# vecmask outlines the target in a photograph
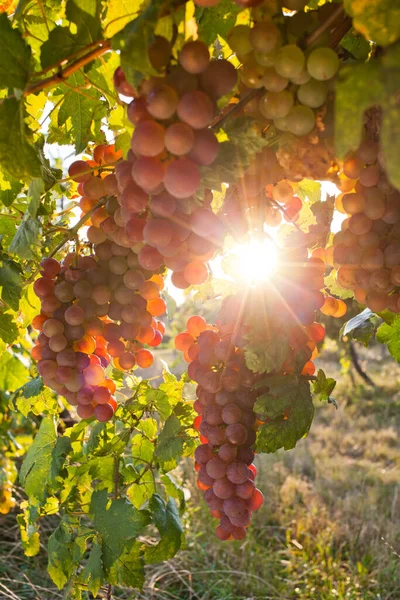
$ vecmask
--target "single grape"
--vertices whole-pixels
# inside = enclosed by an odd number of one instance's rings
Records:
[[[320,47],[313,50],[308,57],[307,62],[307,69],[311,76],[315,79],[322,81],[330,79],[335,75],[339,68],[339,59],[335,51],[330,48],[324,48]]]

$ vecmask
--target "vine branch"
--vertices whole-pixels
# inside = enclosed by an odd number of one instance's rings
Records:
[[[24,96],[40,91],[43,89],[50,87],[59,83],[66,79],[74,73],[106,52],[111,49],[111,40],[103,40],[97,43],[96,47],[67,66],[62,70],[61,65],[65,60],[65,59],[59,63],[59,68],[56,73],[46,78],[30,84],[24,89]],[[57,68],[56,64],[51,68]]]

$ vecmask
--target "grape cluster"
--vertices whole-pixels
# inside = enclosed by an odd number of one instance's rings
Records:
[[[283,44],[283,37],[287,37],[271,18],[271,13],[262,6],[252,8],[253,27],[241,24],[232,28],[228,35],[228,43],[242,64],[240,75],[243,87],[242,94],[248,93],[249,89],[265,89],[266,93],[254,99],[255,108],[268,123],[272,121],[279,130],[299,136],[305,136],[313,130],[316,122],[315,110],[321,108],[326,102],[329,91],[329,82],[335,75],[339,67],[339,60],[337,55],[332,49],[325,47],[314,48],[305,53],[296,43]]]
[[[38,361],[38,369],[46,385],[67,399],[71,405],[77,406],[78,415],[82,418],[88,418],[93,415],[100,421],[110,420],[117,405],[113,394],[116,388],[114,382],[105,376],[105,369],[110,362],[110,356],[106,350],[107,342],[101,335],[97,335],[97,328],[103,324],[96,315],[96,304],[89,298],[78,300],[76,293],[82,285],[83,277],[96,268],[96,262],[93,256],[76,257],[70,253],[61,264],[53,258],[44,258],[41,263],[41,277],[34,282],[34,291],[41,301],[41,313],[33,319],[32,326],[40,332],[31,356]],[[72,265],[76,258],[76,266]]]
[[[236,69],[226,60],[211,60],[207,46],[200,40],[185,43],[179,54],[179,64],[174,66],[163,76],[150,78],[141,85],[138,96],[134,97],[128,108],[128,117],[135,126],[127,159],[116,166],[118,209],[112,218],[118,226],[123,227],[125,238],[138,247],[139,262],[145,269],[156,269],[164,265],[173,271],[172,281],[179,289],[202,283],[208,278],[207,264],[223,241],[224,227],[210,208],[212,193],[206,190],[202,203],[196,199],[201,183],[200,167],[212,164],[218,155],[219,145],[217,138],[209,128],[216,114],[216,100],[232,91],[237,81]]]
[[[252,511],[257,510],[263,504],[263,495],[254,485],[256,469],[253,464],[254,454],[252,448],[256,439],[256,418],[252,409],[255,401],[255,394],[250,389],[255,380],[254,374],[246,368],[242,351],[236,346],[233,322],[224,322],[218,317],[216,327],[208,325],[201,316],[191,316],[187,323],[187,331],[178,334],[175,340],[175,347],[184,353],[185,360],[189,362],[188,373],[191,379],[198,383],[196,391],[197,398],[193,406],[198,414],[193,425],[200,433],[201,444],[195,449],[195,467],[198,474],[198,487],[204,491],[204,497],[214,517],[220,519],[220,523],[216,530],[216,535],[220,540],[235,539],[243,539],[250,521]]]
[[[331,265],[337,266],[337,282],[342,288],[352,290],[357,301],[368,306],[372,311],[377,312],[388,309],[395,313],[400,312],[400,194],[389,183],[379,161],[379,144],[366,136],[361,143],[358,149],[344,160],[341,184],[342,192],[336,199],[336,208],[348,216],[343,222],[340,231],[333,236],[333,245],[325,250]]]
[[[43,378],[44,383],[66,398],[70,404],[77,406],[79,417],[88,418],[93,415],[102,422],[111,418],[117,406],[112,395],[116,387],[112,380],[105,377],[104,369],[112,362],[114,367],[122,371],[130,370],[136,365],[142,368],[149,368],[153,362],[153,353],[143,346],[155,347],[161,344],[165,330],[163,322],[156,319],[166,312],[166,304],[159,294],[165,285],[162,275],[142,268],[139,263],[138,256],[123,239],[116,236],[105,226],[101,227],[110,217],[116,200],[111,196],[105,205],[91,212],[88,238],[94,246],[94,255],[82,256],[70,253],[61,264],[51,258],[44,259],[41,264],[41,277],[34,282],[34,289],[41,302],[41,312],[33,321],[34,328],[40,331],[32,356],[38,362],[38,369]],[[98,196],[104,197],[104,187],[113,175],[108,175],[103,179],[98,176],[89,175],[82,184],[83,192],[89,194],[81,199],[80,204],[84,212],[91,209]],[[82,161],[87,170],[88,162]],[[84,170],[81,164],[80,178]]]
[[[302,207],[302,201],[295,193],[296,184],[283,180],[284,173],[277,160],[275,152],[270,147],[265,147],[261,152],[252,157],[251,164],[236,184],[231,186],[226,193],[222,210],[219,216],[236,238],[258,230],[263,231],[264,224],[269,227],[276,227],[280,225],[283,218],[289,222],[296,221]]]

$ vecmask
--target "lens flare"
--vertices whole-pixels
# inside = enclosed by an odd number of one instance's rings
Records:
[[[256,284],[267,281],[272,277],[278,261],[278,253],[277,248],[271,239],[267,237],[262,239],[252,238],[248,243],[235,245],[231,251],[232,260],[231,263],[230,276],[248,284]]]

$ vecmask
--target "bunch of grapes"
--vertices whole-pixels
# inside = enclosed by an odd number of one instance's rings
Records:
[[[266,146],[261,152],[253,156],[250,165],[236,184],[231,186],[227,191],[224,199],[224,203],[219,216],[226,226],[235,237],[242,237],[258,231],[262,232],[265,225],[269,227],[278,227],[284,218],[288,222],[296,221],[302,207],[302,201],[295,193],[296,183],[284,180],[284,172],[277,160],[276,155],[272,148]]]
[[[185,360],[189,362],[188,373],[191,379],[198,383],[196,391],[197,399],[193,405],[198,414],[193,425],[200,433],[200,444],[195,451],[196,469],[198,473],[198,487],[205,492],[204,497],[214,517],[219,518],[220,523],[216,530],[216,535],[220,540],[235,539],[243,539],[251,519],[251,513],[263,504],[263,494],[253,485],[257,469],[253,466],[256,419],[253,409],[255,394],[250,390],[256,378],[245,364],[243,353],[236,345],[234,329],[223,325],[214,327],[206,324],[205,320],[199,316],[189,317],[186,331],[177,335],[175,342],[176,348],[184,353]]]
[[[140,268],[136,255],[128,248],[107,240],[95,245],[95,255],[87,256],[68,254],[61,265],[53,258],[42,259],[41,268],[41,277],[34,282],[34,289],[41,302],[41,313],[34,318],[32,326],[40,332],[32,353],[33,358],[38,361],[38,368],[45,384],[67,399],[71,405],[77,406],[78,415],[82,418],[94,417],[101,421],[109,420],[114,414],[116,402],[113,396],[116,389],[115,383],[105,375],[105,370],[112,360],[115,369],[130,370],[136,365],[143,368],[151,366],[153,359],[152,353],[144,348],[144,344],[155,347],[160,344],[165,330],[163,323],[153,316],[165,313],[165,303],[159,295],[164,283],[161,275],[149,273]]]
[[[246,94],[251,89],[265,89],[266,93],[254,99],[252,111],[260,113],[267,122],[273,122],[277,129],[299,136],[305,136],[313,130],[316,122],[316,110],[320,109],[326,102],[330,88],[329,83],[339,69],[339,60],[337,55],[332,49],[325,47],[312,48],[305,52],[295,43],[283,44],[283,38],[287,39],[287,28],[291,24],[292,18],[285,19],[283,27],[280,27],[271,19],[276,9],[269,11],[262,5],[252,9],[253,27],[241,24],[232,28],[228,35],[228,43],[242,64],[240,75],[243,86],[242,93]]]
[[[342,192],[336,199],[336,209],[349,216],[342,223],[341,230],[333,237],[333,248],[326,249],[332,263],[337,269],[337,282],[343,288],[352,290],[357,301],[368,306],[372,311],[377,312],[388,309],[395,313],[400,312],[400,194],[389,182],[379,161],[379,144],[366,136],[361,143],[357,151],[347,157],[343,163]]]
[[[97,320],[101,323],[97,316],[91,299],[80,300],[77,295],[77,291],[82,285],[83,278],[96,268],[96,262],[93,256],[85,256],[79,257],[70,253],[61,264],[53,258],[44,258],[41,263],[41,277],[34,282],[34,291],[41,301],[41,313],[34,318],[32,324],[34,328],[40,332],[31,356],[38,361],[38,369],[46,385],[67,399],[71,405],[77,406],[78,415],[82,418],[88,418],[94,415],[99,421],[105,421],[111,418],[116,408],[116,402],[113,394],[116,388],[114,382],[105,376],[105,369],[110,362],[110,357],[106,350],[106,341],[101,335],[97,335]]]
[[[209,128],[216,114],[216,100],[232,91],[237,81],[236,69],[226,60],[211,60],[207,46],[200,40],[185,43],[179,54],[179,63],[162,76],[150,78],[141,85],[138,96],[134,97],[128,108],[128,117],[135,127],[131,142],[131,149],[126,160],[117,165],[116,171],[118,208],[108,224],[124,228],[124,238],[137,248],[139,262],[145,269],[156,269],[164,265],[173,271],[172,281],[179,289],[202,283],[208,278],[207,261],[211,259],[223,241],[224,227],[210,208],[212,193],[205,190],[203,201],[196,200],[201,184],[201,167],[213,163],[218,154],[219,146],[217,138]]]

